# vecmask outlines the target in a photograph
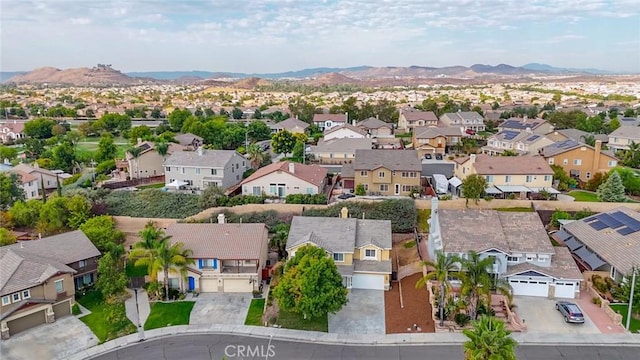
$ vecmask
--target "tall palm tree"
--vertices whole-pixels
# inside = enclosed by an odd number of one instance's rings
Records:
[[[586,134],[586,135],[582,135],[581,138],[582,139],[584,140],[585,144],[592,146],[595,146],[595,142],[596,140],[593,134]]]
[[[133,147],[127,150],[127,151],[131,156],[131,157],[134,161],[136,168],[136,178],[139,178],[138,167],[138,158],[140,155],[142,150],[138,147]]]
[[[135,261],[135,266],[146,266],[151,280],[153,282],[157,281],[157,273],[162,270],[162,265],[158,259],[158,250],[163,244],[169,242],[170,237],[165,235],[164,231],[162,229],[156,228],[153,222],[148,222],[143,230],[139,233],[142,239],[142,240],[134,244],[133,248],[129,254],[129,258]]]
[[[164,277],[165,300],[168,300],[169,292],[169,273],[186,273],[186,266],[195,262],[191,257],[192,251],[184,248],[184,245],[180,242],[171,244],[170,241],[162,241],[158,243],[157,252],[157,260],[159,265],[162,269]],[[171,237],[167,237],[168,240]]]
[[[264,152],[260,146],[256,144],[252,144],[246,149],[247,159],[249,159],[251,165],[253,169],[258,169],[263,162],[264,160]]]
[[[439,251],[436,254],[435,262],[431,261],[426,261],[422,262],[422,265],[434,269],[416,282],[416,288],[424,287],[429,280],[434,280],[439,282],[440,288],[439,293],[440,297],[438,307],[440,318],[440,326],[444,326],[444,313],[446,296],[451,287],[451,284],[449,280],[449,275],[458,276],[460,275],[458,271],[459,269],[458,265],[461,260],[456,256],[446,256],[443,252]]]
[[[468,298],[469,311],[469,315],[472,320],[477,319],[477,310],[480,300],[483,300],[485,303],[490,304],[491,292],[493,281],[488,269],[494,265],[495,261],[495,257],[480,258],[479,254],[472,251],[467,254],[467,258],[462,260],[462,270],[465,274],[462,278],[461,294]]]
[[[515,348],[519,345],[510,335],[503,322],[496,318],[484,315],[478,321],[473,322],[473,328],[463,330],[463,333],[469,340],[464,343],[465,355],[465,359],[470,360],[516,360]]]
[[[290,225],[284,223],[280,223],[274,227],[274,233],[272,237],[270,242],[270,246],[278,249],[278,253],[279,259],[285,258],[285,250],[289,232],[290,228]]]

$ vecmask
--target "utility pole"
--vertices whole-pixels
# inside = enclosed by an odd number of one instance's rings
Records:
[[[632,276],[630,294],[628,308],[626,323],[625,327],[628,332],[630,328],[630,323],[632,316],[632,308],[634,293],[635,289],[636,275],[637,268],[633,267],[632,270]]]

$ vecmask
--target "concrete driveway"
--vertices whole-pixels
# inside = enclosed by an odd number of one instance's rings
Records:
[[[348,295],[349,302],[337,314],[329,314],[328,319],[328,329],[329,333],[353,334],[385,334],[385,320],[384,291],[377,290],[351,289]]]
[[[66,316],[51,324],[43,324],[12,336],[7,340],[2,340],[0,347],[0,359],[5,360],[38,359],[66,359],[76,353],[98,344],[98,339],[87,326],[74,316]]]
[[[252,294],[236,293],[201,293],[198,297],[188,300],[194,300],[195,304],[190,316],[190,324],[217,324],[240,325],[244,324],[250,303],[252,298]]]
[[[585,324],[576,324],[566,323],[561,315],[555,308],[556,300],[538,297],[514,296],[514,303],[516,306],[515,311],[525,322],[528,333],[570,334],[598,334],[602,333],[585,312]]]

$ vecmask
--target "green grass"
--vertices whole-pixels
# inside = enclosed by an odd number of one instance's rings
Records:
[[[421,210],[417,210],[417,213],[418,231],[422,233],[427,233],[429,230],[429,226],[428,221],[430,217],[431,211],[430,209],[419,209]]]
[[[494,210],[498,211],[507,212],[534,212],[534,210],[530,207],[510,207],[506,208],[495,208]]]
[[[148,268],[145,266],[135,266],[133,261],[128,261],[125,270],[126,275],[130,278],[135,277],[142,277],[148,275]]]
[[[596,193],[587,191],[579,190],[575,190],[568,193],[569,196],[574,197],[575,201],[582,202],[599,202],[598,198]]]
[[[191,301],[179,301],[181,302],[163,303],[154,303],[151,307],[151,311],[147,320],[144,325],[144,330],[149,330],[168,326],[183,325],[189,324],[189,318],[195,302]]]
[[[617,312],[622,315],[623,319],[622,322],[622,326],[625,327],[626,325],[627,316],[628,312],[628,305],[624,304],[610,304],[611,309]],[[640,319],[637,319],[632,317],[630,324],[630,329],[631,333],[638,333],[640,330]]]
[[[159,183],[157,184],[144,185],[138,186],[136,187],[140,190],[142,190],[152,188],[163,188],[165,185],[165,183]]]
[[[99,291],[88,291],[85,296],[79,297],[75,299],[92,313],[79,319],[86,324],[98,338],[101,343],[136,332],[136,326],[126,318],[125,307],[123,302],[112,305],[105,304],[102,295]]]
[[[98,142],[79,142],[76,147],[76,155],[81,157],[84,156],[90,158],[94,156],[98,148]],[[124,158],[124,155],[127,149],[130,147],[128,143],[126,144],[120,144],[116,143],[117,153],[117,158]]]
[[[408,249],[415,247],[417,244],[418,243],[414,240],[406,242],[405,242],[403,246]]]
[[[265,303],[265,299],[252,299],[245,321],[245,325],[262,326],[262,317]]]
[[[279,309],[278,324],[283,328],[300,330],[313,331],[328,332],[328,318],[326,315],[322,317],[318,318],[312,318],[304,319],[302,315],[291,313],[281,308]]]

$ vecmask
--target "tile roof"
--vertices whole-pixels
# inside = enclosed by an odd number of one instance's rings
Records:
[[[393,171],[401,171],[405,170],[412,171],[422,171],[422,166],[421,161],[416,150],[356,150],[356,155],[354,163],[354,170],[372,170],[380,167],[384,167]]]
[[[433,111],[418,111],[412,110],[410,111],[403,111],[402,114],[407,120],[408,121],[416,121],[421,120],[434,122],[432,121],[438,121],[438,117],[436,115]]]
[[[342,168],[340,172],[340,176],[343,178],[354,178],[355,174],[355,172],[353,168],[353,164],[352,163],[342,164]]]
[[[347,115],[345,114],[326,114],[322,113],[324,114],[314,114],[313,121],[314,122],[320,122],[329,121],[329,120],[333,122],[343,122],[343,123],[347,121]]]
[[[168,157],[165,162],[165,165],[170,166],[195,166],[207,168],[224,168],[229,161],[235,156],[243,157],[240,154],[233,150],[214,150],[202,149],[202,155],[199,155],[199,151],[179,151],[175,152]]]
[[[14,249],[18,248],[29,253],[47,258],[51,258],[64,264],[68,264],[94,257],[101,256],[100,252],[86,235],[80,230],[77,230],[69,232],[43,238],[38,240],[27,241],[7,246],[7,248]]]
[[[583,277],[569,249],[565,247],[555,247],[555,255],[552,256],[550,266],[546,267],[539,266],[528,262],[521,263],[513,266],[508,266],[507,272],[502,276],[509,276],[528,271],[534,271],[545,274],[560,280],[560,279],[583,280]]]
[[[376,118],[368,118],[356,124],[357,127],[361,127],[367,129],[377,129],[383,127],[389,128],[392,129],[393,125],[389,123],[383,121]]]
[[[484,154],[477,154],[475,160],[474,167],[477,173],[481,175],[553,175],[553,171],[547,161],[541,156],[519,156],[513,157],[495,156],[491,156]]]
[[[223,224],[213,223],[178,223],[169,225],[165,234],[172,236],[171,242],[182,242],[185,249],[189,249],[193,252],[192,256],[195,260],[199,258],[229,260],[252,260],[261,258],[263,249],[268,240],[268,231],[266,225],[262,223],[227,223]]]
[[[312,148],[312,153],[342,153],[355,154],[357,150],[364,149],[372,149],[373,143],[373,139],[369,138],[336,138],[327,140],[321,139],[316,146]]]
[[[429,139],[434,138],[438,136],[462,136],[462,130],[458,127],[414,127],[415,138],[424,138]]]
[[[557,142],[553,144],[544,147],[540,149],[540,153],[544,158],[550,157],[567,152],[568,151],[583,147],[595,151],[595,148],[591,146],[577,141],[572,139],[568,139],[566,140]],[[617,158],[611,152],[603,149],[600,153],[611,158],[617,160]]]
[[[632,139],[632,140],[639,141],[640,139],[640,126],[621,126],[609,134],[609,138],[616,137]]]
[[[469,121],[481,120],[485,120],[484,119],[479,113],[471,111],[472,112],[465,112],[459,111],[461,112],[450,113],[446,113],[442,116],[448,119],[453,123],[461,123],[463,124]]]
[[[0,271],[0,296],[2,296],[33,287],[38,285],[55,275],[59,273],[75,273],[76,271],[61,262],[49,257],[43,257],[20,248],[21,247],[5,247],[0,247],[0,262],[2,265],[2,271]]]
[[[19,170],[25,172],[29,174],[37,173],[37,178],[41,174],[55,177],[56,175],[55,173],[47,169],[42,168],[38,167],[34,167],[30,165],[22,163],[22,164],[15,165],[14,170]]]
[[[39,178],[32,174],[13,168],[8,170],[10,172],[16,173],[20,176],[22,184],[24,184],[32,181],[39,180]]]
[[[241,182],[241,185],[245,184],[272,173],[277,172],[284,172],[317,186],[321,186],[328,174],[328,170],[320,166],[303,164],[287,161],[282,162],[277,162],[263,167],[259,169],[247,178]],[[290,168],[289,164],[293,164],[294,173],[290,172]]]
[[[363,136],[367,134],[366,131],[350,124],[346,123],[335,127],[333,127],[329,129],[324,131],[325,136],[332,133],[342,129],[347,129],[357,133]]]
[[[310,125],[306,122],[303,121],[296,118],[289,118],[277,123],[272,126],[273,129],[284,129],[288,130],[290,129],[294,129],[297,127],[304,129],[308,128]]]

